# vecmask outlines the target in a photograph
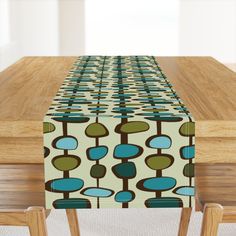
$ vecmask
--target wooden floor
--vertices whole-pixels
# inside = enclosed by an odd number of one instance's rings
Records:
[[[30,164],[25,165],[0,165],[0,187],[1,191],[0,196],[0,209],[23,209],[32,206],[44,206],[44,173],[42,164]],[[197,190],[199,198],[202,203],[216,202],[225,206],[236,206],[236,164],[196,164],[196,173],[197,177],[196,180]]]

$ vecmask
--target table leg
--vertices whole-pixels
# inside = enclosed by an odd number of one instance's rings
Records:
[[[192,208],[182,208],[181,217],[179,227],[178,236],[186,236],[188,231],[189,222],[191,217]]]
[[[71,236],[80,236],[80,233],[78,219],[76,209],[66,209],[66,212],[69,225],[71,234]]]
[[[222,222],[223,214],[223,208],[221,205],[217,204],[206,204],[204,207],[203,215],[201,232],[201,236],[217,236],[218,227],[220,222]]]
[[[26,215],[26,222],[29,228],[30,234],[32,236],[47,236],[46,218],[46,216],[45,211],[43,207],[30,207],[25,211]]]

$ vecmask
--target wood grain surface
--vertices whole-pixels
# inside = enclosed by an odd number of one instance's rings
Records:
[[[16,63],[0,73],[0,163],[43,163],[42,146],[43,141],[42,124],[43,118],[55,95],[76,58],[77,57],[26,57]],[[192,114],[196,121],[196,137],[197,149],[196,162],[211,162],[218,163],[227,162],[236,163],[236,147],[235,143],[236,133],[236,73],[226,67],[210,57],[157,57],[157,60],[163,71],[173,85],[178,94],[187,106]]]

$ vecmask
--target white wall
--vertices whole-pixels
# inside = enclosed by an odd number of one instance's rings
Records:
[[[0,0],[9,2],[9,42],[5,45],[0,47],[0,71],[23,56],[68,55],[97,54],[142,54],[165,55],[209,55],[215,57],[223,63],[236,63],[236,0],[130,0]]]
[[[2,70],[23,56],[46,56],[69,55],[80,55],[84,54],[85,45],[84,18],[84,0],[3,0],[9,2],[9,22],[10,38],[9,43],[0,48],[0,71]]]
[[[58,55],[58,9],[57,0],[9,0],[9,43],[3,47],[0,48],[0,70],[13,63],[20,58],[24,56],[56,55]]]
[[[115,0],[86,0],[86,54],[106,54],[110,55],[131,54],[143,54],[166,55],[178,55],[178,39],[179,25],[178,21],[179,17],[179,0]]]
[[[67,56],[72,55],[83,55],[85,52],[85,5],[84,0],[59,0],[59,39],[58,37],[59,43],[59,54]]]
[[[236,63],[236,0],[180,0],[180,19],[179,26],[180,24],[179,55],[210,55],[225,63]]]
[[[118,0],[114,1],[108,0],[86,0],[86,54],[142,54],[165,55],[185,55],[212,56],[224,63],[236,63],[236,0],[138,0]]]
[[[12,24],[10,24],[15,26],[14,33],[17,33],[17,38],[20,43],[20,49],[23,55],[28,55],[57,55],[58,49],[58,11],[57,0],[12,0],[12,6],[14,3],[15,11],[15,22]]]

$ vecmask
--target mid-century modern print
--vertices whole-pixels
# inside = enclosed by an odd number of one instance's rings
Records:
[[[170,82],[163,73],[155,58],[151,56],[79,56],[55,97],[44,119],[45,188],[47,208],[119,208],[145,207],[149,208],[168,207],[192,207],[194,203],[194,130],[194,122],[188,110],[181,100]]]

